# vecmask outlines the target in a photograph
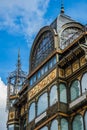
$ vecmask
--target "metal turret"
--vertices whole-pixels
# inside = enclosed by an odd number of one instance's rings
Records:
[[[7,97],[7,108],[9,108],[11,103],[12,101],[13,103],[12,99],[10,102],[10,97],[14,96],[14,97],[18,95],[19,91],[22,89],[23,83],[24,82],[26,78],[26,74],[21,68],[20,52],[20,49],[18,52],[18,57],[16,66],[16,70],[10,73],[8,77],[8,84]]]

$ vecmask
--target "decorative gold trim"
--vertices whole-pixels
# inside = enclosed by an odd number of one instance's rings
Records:
[[[15,112],[10,112],[9,115],[9,120],[11,120],[15,118]]]
[[[56,78],[56,69],[54,70],[46,77],[40,82],[32,89],[28,92],[28,100],[30,100],[32,98],[38,93],[42,90],[44,89],[42,88],[44,88]]]
[[[83,66],[86,62],[85,56],[84,56],[80,58],[80,65]]]
[[[72,66],[73,70],[73,72],[74,72],[79,69],[79,62],[77,61],[75,62],[74,62]]]
[[[69,66],[65,71],[65,75],[66,77],[72,74],[71,66]]]
[[[63,69],[59,69],[59,77],[64,77],[64,70]]]

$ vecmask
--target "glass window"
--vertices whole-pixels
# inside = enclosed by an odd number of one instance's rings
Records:
[[[49,69],[52,68],[53,64],[52,66],[52,58],[49,62]]]
[[[37,103],[38,108],[37,113],[38,115],[45,111],[48,107],[48,102],[47,93],[45,93],[39,97],[38,104]]]
[[[62,120],[61,118],[61,130],[68,130],[68,121],[67,120],[63,118]]]
[[[84,130],[83,123],[83,119],[81,115],[77,115],[77,117],[76,115],[73,121],[72,126],[73,130]]]
[[[75,80],[71,85],[70,91],[71,97],[71,101],[72,101],[79,97],[81,92],[80,91],[80,82],[77,80]]]
[[[34,75],[33,80],[35,83],[36,81],[36,75]]]
[[[9,125],[8,128],[8,130],[14,130],[14,125]]]
[[[47,63],[44,67],[45,74],[48,70],[48,65]]]
[[[29,112],[29,121],[33,120],[35,117],[35,103],[33,103],[30,105]]]
[[[81,80],[82,86],[82,93],[84,93],[87,89],[87,73],[85,73],[82,78],[82,82]]]
[[[57,120],[53,120],[51,125],[51,129],[49,130],[58,130],[58,121]]]
[[[41,76],[41,71],[40,69],[37,73],[37,78],[39,79]]]
[[[44,66],[41,70],[41,75],[44,75]]]
[[[56,57],[57,56],[53,57],[53,65],[57,64],[56,63]]]
[[[85,130],[87,130],[87,110],[84,117],[85,123]]]
[[[51,31],[48,31],[44,32],[42,36],[38,39],[37,43],[33,51],[31,63],[31,67],[33,67],[30,69],[33,69],[39,65],[42,61],[46,59],[49,54],[51,54],[54,49],[54,39],[52,34]]]
[[[66,90],[66,86],[64,84],[60,84],[59,86],[60,94],[60,102],[68,103],[67,102],[67,97]]]
[[[48,130],[48,128],[46,126],[40,129],[41,130]]]
[[[57,88],[57,86],[55,85],[53,86],[52,87],[50,93],[50,106],[54,104],[58,101]]]
[[[32,77],[30,80],[30,85],[34,84],[33,83]]]

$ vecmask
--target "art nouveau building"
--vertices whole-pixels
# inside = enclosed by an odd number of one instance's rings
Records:
[[[64,11],[62,7],[61,12],[57,18],[55,19],[51,25],[41,28],[36,37],[32,46],[30,54],[29,67],[29,73],[26,79],[23,83],[22,87],[20,91],[14,95],[9,95],[9,100],[14,99],[13,96],[15,97],[16,95],[16,98],[11,108],[11,106],[10,105],[9,111],[8,120],[7,124],[8,130],[87,130],[87,37],[86,26],[83,25],[73,20],[68,16],[64,14]]]

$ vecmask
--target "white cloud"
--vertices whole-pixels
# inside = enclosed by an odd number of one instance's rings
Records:
[[[3,82],[0,77],[0,130],[6,130],[7,114],[6,109],[6,105],[7,91],[7,87]]]
[[[44,13],[45,15],[48,6],[49,0],[43,1],[45,0],[0,0],[0,29],[7,29],[10,33],[14,33],[19,34],[17,33],[21,34],[20,33],[26,36],[28,35],[28,36],[32,37],[32,35],[36,33],[41,26],[45,24]]]

